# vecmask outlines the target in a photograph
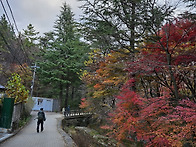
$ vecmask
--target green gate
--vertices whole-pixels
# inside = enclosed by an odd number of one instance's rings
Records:
[[[11,127],[12,115],[13,114],[14,102],[15,99],[13,98],[4,98],[3,101],[3,106],[1,112],[0,123],[0,127],[3,128],[7,128],[7,129]]]

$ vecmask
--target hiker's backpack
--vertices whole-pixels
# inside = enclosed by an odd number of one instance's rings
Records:
[[[42,120],[43,122],[44,118],[44,113],[42,112],[38,112],[38,120]]]

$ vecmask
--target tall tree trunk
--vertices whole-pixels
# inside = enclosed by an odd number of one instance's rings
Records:
[[[195,102],[196,102],[196,69],[193,74],[194,76],[193,80],[194,78],[193,85],[193,90],[192,95]]]
[[[166,53],[166,57],[167,63],[168,68],[171,79],[171,81],[170,86],[174,95],[174,101],[175,101],[177,102],[179,98],[178,89],[176,81],[174,74],[172,70],[172,63],[171,65],[172,61],[172,57],[171,54],[169,50],[169,41],[170,33],[170,29],[169,27],[164,29],[166,37],[166,47],[165,49],[163,48],[164,49]]]
[[[66,91],[65,100],[65,104],[64,105],[66,109],[68,105],[69,92],[69,84],[67,82],[66,87]]]
[[[156,97],[160,97],[161,96],[160,91],[160,87],[158,83],[156,85]]]
[[[135,47],[135,25],[136,21],[135,23],[136,19],[135,20],[136,16],[135,17],[136,14],[135,13],[136,9],[135,11],[136,7],[136,3],[134,2],[132,2],[132,7],[131,14],[132,12],[131,17],[131,31],[130,29],[131,33],[130,42],[130,46],[134,53]]]
[[[74,99],[75,89],[73,85],[72,88],[72,92],[71,96],[72,100]]]
[[[60,107],[62,110],[63,106],[63,85],[60,81],[59,88],[60,92],[59,93]]]
[[[134,55],[135,49],[135,29],[136,21],[135,23],[136,19],[134,18],[136,18],[135,14],[136,12],[135,8],[136,10],[136,3],[132,1],[131,14],[131,28],[130,33],[131,31],[130,43],[131,51],[132,49],[131,59],[132,61],[136,60],[134,59],[135,57],[135,53]],[[130,88],[134,91],[136,91],[136,82],[133,82],[133,86]],[[134,79],[136,75],[134,74],[132,74],[132,76]]]
[[[175,97],[175,101],[177,101],[179,99],[178,88],[176,82],[176,80],[174,74],[172,70],[171,63],[171,55],[168,51],[166,52],[167,56],[167,61],[169,68],[169,73],[171,77],[171,86],[173,86],[173,92]]]

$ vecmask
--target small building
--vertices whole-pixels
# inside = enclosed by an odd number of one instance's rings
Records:
[[[4,95],[6,88],[0,84],[0,97],[1,99]]]
[[[58,99],[45,98],[41,97],[32,97],[32,98],[34,101],[34,106],[32,110],[40,110],[41,107],[42,109],[43,107],[44,111],[48,111],[55,112],[60,111],[60,104]]]
[[[5,87],[0,84],[0,91],[4,91],[5,89]]]

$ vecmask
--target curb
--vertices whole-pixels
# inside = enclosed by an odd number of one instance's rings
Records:
[[[59,132],[63,138],[64,142],[65,142],[66,146],[71,147],[78,147],[71,137],[65,132],[64,131],[62,128],[62,119],[64,118],[57,118],[58,121],[57,128]]]
[[[8,139],[14,136],[18,133],[25,127],[28,125],[32,118],[32,115],[29,117],[31,117],[28,121],[28,122],[25,123],[25,125],[16,130],[12,133],[3,133],[3,135],[1,136],[4,136],[0,138],[0,144],[7,140]]]
[[[8,134],[6,133],[1,136],[4,136],[0,138],[0,144],[4,142],[6,140],[10,138],[16,134],[11,133],[13,134]]]

